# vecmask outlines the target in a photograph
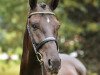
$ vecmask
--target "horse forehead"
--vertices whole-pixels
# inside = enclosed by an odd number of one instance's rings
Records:
[[[50,12],[51,10],[48,5],[44,3],[45,4],[40,3],[38,4],[37,5],[37,12]],[[45,7],[42,6],[45,5]]]
[[[50,19],[51,18],[47,17],[47,23],[50,23]]]
[[[31,22],[35,22],[38,23],[39,22],[41,17],[37,14],[38,15],[33,15],[31,16],[29,21]]]

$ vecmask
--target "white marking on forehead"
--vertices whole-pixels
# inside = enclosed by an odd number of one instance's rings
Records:
[[[47,16],[47,21],[49,24],[50,20]]]

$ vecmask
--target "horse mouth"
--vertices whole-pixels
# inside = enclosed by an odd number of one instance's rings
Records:
[[[49,71],[51,74],[52,75],[57,75],[59,70],[49,69]]]
[[[54,75],[58,75],[56,74],[51,74]]]
[[[51,66],[50,64],[48,70],[51,74],[52,75],[57,75],[61,67],[59,62],[57,61],[56,63],[55,61],[53,65],[51,62]]]
[[[52,72],[54,71],[50,72],[50,75],[58,75],[58,72]]]

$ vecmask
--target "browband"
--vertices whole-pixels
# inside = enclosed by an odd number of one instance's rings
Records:
[[[29,17],[33,15],[40,14],[46,14],[55,15],[55,13],[51,12],[33,12],[31,13],[30,13]]]

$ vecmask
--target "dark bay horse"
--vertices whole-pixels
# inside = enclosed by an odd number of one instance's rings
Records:
[[[51,0],[50,4],[40,3],[38,5],[37,0],[29,0],[30,10],[28,16],[26,28],[24,36],[23,45],[23,50],[21,62],[20,71],[20,75],[86,75],[82,73],[83,72],[83,68],[81,72],[80,69],[80,66],[84,66],[82,65],[79,66],[77,65],[81,63],[74,63],[78,61],[71,61],[67,60],[70,58],[66,58],[66,60],[64,60],[60,57],[62,56],[61,54],[59,58],[58,47],[57,39],[58,31],[58,30],[60,26],[59,22],[55,16],[55,14],[53,12],[56,8],[58,4],[59,0]],[[73,60],[72,58],[69,60]],[[65,64],[66,66],[66,67],[64,66]],[[68,73],[69,71],[70,73],[70,74]],[[79,72],[80,74],[77,73]],[[69,61],[69,65],[68,63]]]
[[[59,56],[58,49],[57,37],[59,26],[60,28],[59,22],[55,16],[55,13],[54,15],[53,10],[55,10],[58,4],[58,0],[52,0],[49,4],[41,3],[37,3],[37,0],[29,0],[30,9],[27,21],[26,31],[25,31],[23,43],[23,50],[21,64],[20,71],[20,75],[46,75],[57,74],[61,66],[61,60]]]

